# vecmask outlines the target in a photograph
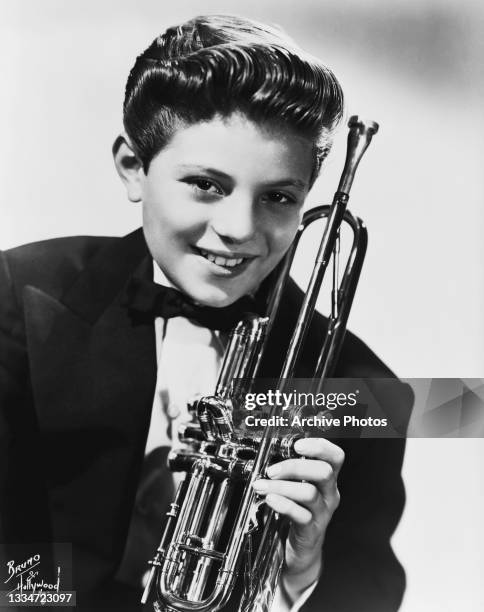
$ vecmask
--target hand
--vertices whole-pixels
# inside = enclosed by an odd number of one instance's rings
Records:
[[[306,438],[296,441],[295,451],[305,457],[286,460],[271,466],[268,470],[269,479],[257,480],[254,484],[255,491],[264,496],[268,506],[291,520],[291,524],[286,544],[283,578],[286,589],[297,596],[307,587],[319,577],[322,568],[321,551],[327,527],[339,503],[340,497],[337,485],[337,477],[344,460],[344,451],[326,439],[318,438]]]

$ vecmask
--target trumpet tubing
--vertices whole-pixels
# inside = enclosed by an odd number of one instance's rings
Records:
[[[283,388],[285,380],[294,376],[299,355],[307,335],[321,286],[331,259],[336,264],[339,257],[339,239],[341,224],[346,223],[353,232],[353,243],[341,280],[334,264],[331,309],[327,331],[314,373],[314,387],[318,392],[335,367],[344,337],[348,317],[366,250],[367,236],[363,223],[346,210],[349,194],[357,167],[373,136],[378,130],[378,124],[352,117],[349,122],[348,146],[344,169],[331,206],[320,206],[306,213],[292,245],[279,267],[279,274],[267,302],[267,317],[251,315],[239,323],[231,335],[214,395],[202,398],[192,410],[193,419],[180,430],[180,439],[186,446],[169,454],[169,468],[186,473],[166,518],[166,524],[160,544],[152,561],[150,574],[142,602],[147,603],[151,589],[156,588],[155,608],[161,612],[191,611],[196,612],[215,612],[223,607],[231,597],[238,574],[244,575],[244,587],[239,612],[264,612],[269,610],[283,563],[285,522],[274,512],[261,507],[261,500],[252,487],[254,481],[264,476],[270,463],[294,456],[293,446],[299,435],[275,437],[268,426],[258,438],[241,437],[235,430],[232,418],[232,402],[250,389],[250,380],[257,376],[261,358],[281,299],[282,293],[300,237],[308,226],[318,219],[327,220],[308,286],[279,378],[279,388]],[[274,416],[277,408],[273,405],[268,416]]]

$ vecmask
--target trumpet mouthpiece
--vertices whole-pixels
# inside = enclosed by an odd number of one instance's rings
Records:
[[[364,119],[357,115],[354,115],[349,118],[348,125],[349,128],[358,127],[363,131],[369,132],[373,135],[377,133],[379,128],[379,124],[375,121],[369,120]]]
[[[379,129],[379,125],[375,121],[365,120],[355,115],[350,118],[348,124],[349,129],[348,136],[347,154],[345,164],[338,188],[338,192],[345,193],[348,197],[350,191],[356,169],[361,159],[372,139]]]

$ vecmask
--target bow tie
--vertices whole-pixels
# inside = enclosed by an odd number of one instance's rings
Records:
[[[179,291],[159,284],[136,277],[132,277],[129,282],[122,303],[133,314],[145,320],[152,320],[158,316],[165,318],[181,316],[194,321],[212,330],[229,331],[249,312],[261,313],[261,308],[255,299],[248,296],[243,297],[227,307],[218,308],[198,305]]]

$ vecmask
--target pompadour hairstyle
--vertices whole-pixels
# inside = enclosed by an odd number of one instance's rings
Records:
[[[283,31],[243,18],[226,15],[210,15],[197,17],[179,26],[169,28],[150,45],[137,59],[126,84],[124,107],[124,126],[136,153],[147,173],[151,161],[168,142],[178,127],[209,120],[217,116],[227,117],[234,112],[241,112],[251,120],[291,130],[313,141],[315,148],[314,179],[330,147],[332,131],[342,116],[343,108],[343,96],[341,88],[333,73],[318,60],[303,51]]]

